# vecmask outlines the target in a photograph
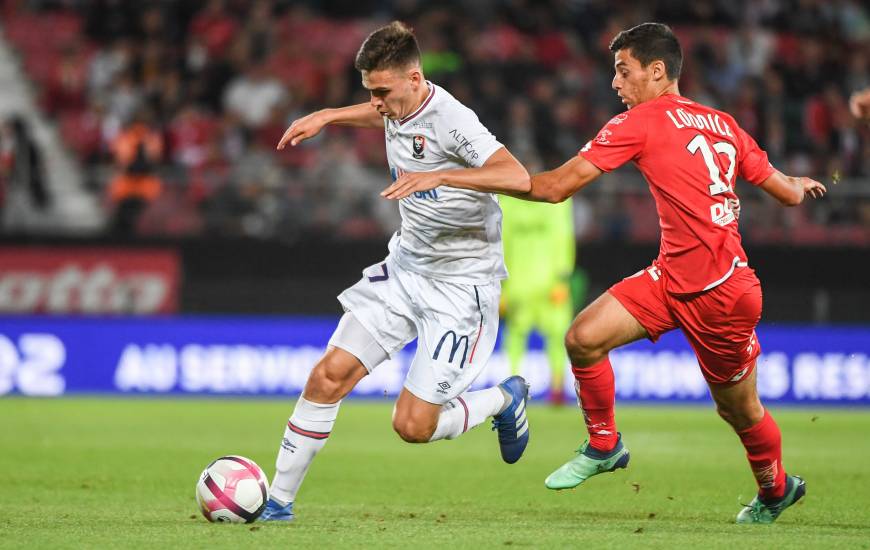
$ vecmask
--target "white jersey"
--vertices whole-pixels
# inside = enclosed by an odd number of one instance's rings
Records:
[[[390,239],[389,250],[394,260],[405,269],[436,279],[465,284],[478,284],[506,278],[501,235],[501,210],[494,194],[443,186],[432,190],[415,193],[400,201],[401,229]],[[481,167],[502,145],[481,123],[473,111],[463,105],[442,88],[427,81],[430,94],[417,110],[401,120],[385,119],[386,151],[391,174],[394,181],[404,173]]]

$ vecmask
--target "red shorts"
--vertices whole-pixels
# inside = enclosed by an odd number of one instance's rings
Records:
[[[737,268],[727,280],[709,291],[688,295],[672,295],[665,291],[667,275],[655,261],[652,266],[612,286],[609,291],[647,331],[650,339],[655,342],[662,334],[679,327],[693,348],[705,379],[711,384],[734,384],[750,373],[760,352],[760,347],[755,332],[762,311],[762,295],[760,283],[753,270],[748,267]]]

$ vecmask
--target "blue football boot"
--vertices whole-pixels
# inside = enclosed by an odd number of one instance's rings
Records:
[[[257,521],[283,521],[288,522],[294,520],[295,517],[292,510],[293,506],[293,502],[289,503],[285,506],[270,498],[267,503],[265,508],[259,517]]]
[[[511,376],[498,385],[511,399],[509,405],[500,413],[493,416],[493,431],[497,429],[501,455],[504,461],[510,464],[517,462],[523,454],[529,440],[529,425],[526,414],[526,403],[528,399],[529,384],[520,376]]]

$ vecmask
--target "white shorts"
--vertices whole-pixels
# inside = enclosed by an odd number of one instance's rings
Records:
[[[385,261],[366,268],[360,281],[340,294],[338,298],[344,309],[353,315],[383,350],[391,356],[417,337],[417,350],[405,382],[405,388],[418,398],[434,404],[443,404],[466,391],[483,371],[495,345],[497,336],[500,281],[495,281],[481,285],[459,284],[432,279],[403,269],[388,256]],[[345,350],[340,338],[334,337],[330,343]],[[369,372],[377,365],[364,363]],[[356,344],[355,348],[364,348],[365,344]]]

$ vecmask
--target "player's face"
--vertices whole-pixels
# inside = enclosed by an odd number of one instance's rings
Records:
[[[639,60],[633,57],[626,48],[615,52],[615,75],[612,82],[612,86],[627,107],[631,108],[651,98],[651,86],[653,67],[652,63],[645,68],[641,64]]]
[[[390,69],[367,71],[362,72],[363,85],[370,93],[370,104],[382,115],[394,120],[400,119],[411,113],[415,106],[416,93],[422,80],[418,67],[410,69]]]

